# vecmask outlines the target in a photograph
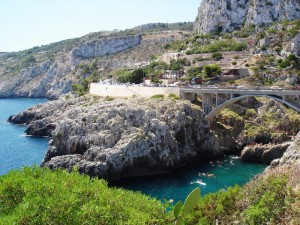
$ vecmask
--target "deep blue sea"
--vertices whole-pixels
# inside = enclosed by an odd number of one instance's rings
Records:
[[[165,199],[168,200],[172,199],[176,202],[179,200],[184,200],[188,194],[196,187],[201,187],[201,195],[223,189],[236,184],[244,184],[257,174],[262,172],[266,166],[259,164],[254,164],[241,162],[237,157],[231,156],[227,156],[223,158],[209,161],[201,162],[183,169],[177,169],[172,173],[167,175],[153,176],[125,180],[111,185],[141,192],[157,198],[161,200]],[[17,169],[23,166],[28,166],[36,164],[40,164],[48,147],[48,139],[42,138],[27,137],[24,133],[26,127],[24,126],[10,124],[6,122],[9,116],[26,109],[31,106],[47,101],[44,99],[0,99],[0,175],[6,174],[12,169]]]
[[[43,138],[39,138],[27,137],[24,132],[26,128],[25,126],[15,125],[10,124],[6,122],[9,116],[17,113],[26,109],[31,106],[48,101],[45,99],[29,99],[18,98],[14,99],[0,99],[0,175],[5,174],[10,170],[19,168],[26,165],[40,164],[47,149],[49,139]]]

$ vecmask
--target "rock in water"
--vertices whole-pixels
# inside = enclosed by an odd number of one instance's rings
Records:
[[[276,145],[258,145],[245,147],[241,153],[241,160],[245,161],[261,163],[270,164],[273,160],[281,158],[284,153],[291,144],[290,142],[287,142],[282,144]]]
[[[79,98],[72,98],[68,100],[61,98],[33,108],[27,113],[33,113],[37,119],[29,122],[28,130],[36,134],[40,133],[44,134],[52,132],[52,137],[49,148],[45,156],[42,166],[52,168],[64,168],[70,170],[76,166],[80,172],[110,180],[116,180],[124,177],[145,175],[169,172],[172,169],[204,157],[222,155],[214,135],[209,131],[207,122],[202,111],[188,101],[167,99],[162,100],[138,98],[124,99],[116,99],[109,101],[86,96]]]
[[[295,20],[300,18],[300,0],[203,0],[199,9],[198,15],[196,19],[194,28],[195,32],[202,34],[214,32],[229,32],[242,27],[245,25],[254,25],[258,27],[270,24],[274,22],[286,19],[289,20]]]

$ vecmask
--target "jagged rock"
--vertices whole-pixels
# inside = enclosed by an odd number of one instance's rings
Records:
[[[300,132],[299,132],[292,143],[281,158],[278,164],[281,166],[284,165],[288,165],[296,163],[300,165]]]
[[[284,153],[289,146],[290,146],[291,142],[287,142],[282,144],[276,145],[261,145],[249,146],[245,147],[241,153],[241,160],[245,161],[261,163],[270,164],[273,160],[281,158]]]
[[[31,108],[29,112],[34,114],[37,120],[30,120],[28,128],[32,134],[39,135],[52,134],[49,148],[45,156],[42,166],[53,168],[64,168],[70,170],[75,166],[82,172],[93,176],[102,177],[108,180],[115,180],[123,177],[144,175],[169,172],[170,170],[201,158],[224,155],[224,151],[217,142],[216,138],[209,130],[207,122],[202,111],[187,101],[182,100],[174,101],[170,99],[161,100],[137,98],[128,99],[116,99],[112,101],[85,96],[80,98],[71,98],[67,100],[63,98]]]
[[[300,0],[227,0],[204,0],[201,4],[198,15],[195,22],[194,30],[198,33],[223,32],[233,31],[234,30],[240,28],[245,25],[253,24],[257,26],[267,25],[277,21],[286,19],[291,20],[300,19]]]
[[[28,123],[27,124],[33,120],[35,116],[35,114],[29,111],[26,111],[22,112],[16,115],[13,115],[8,118],[8,122],[16,124],[24,124]]]

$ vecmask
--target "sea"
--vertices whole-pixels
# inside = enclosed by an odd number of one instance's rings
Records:
[[[173,172],[169,174],[126,179],[111,184],[109,185],[140,192],[163,201],[172,201],[176,202],[180,200],[184,200],[189,193],[196,187],[200,187],[202,195],[224,189],[237,184],[242,185],[264,170],[266,166],[262,164],[248,163],[241,161],[238,156],[231,155],[212,160],[207,160],[201,161],[183,168],[177,169]],[[26,126],[18,125],[14,125],[6,122],[10,115],[16,114],[30,107],[48,101],[45,99],[16,98],[14,99],[0,99],[0,175],[6,174],[11,170],[19,169],[25,166],[39,165],[42,161],[48,146],[49,139],[32,137],[25,135]]]

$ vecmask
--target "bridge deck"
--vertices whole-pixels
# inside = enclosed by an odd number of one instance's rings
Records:
[[[217,88],[197,87],[199,88],[189,87],[180,88],[183,93],[196,93],[203,94],[201,93],[214,94],[236,94],[247,95],[251,95],[255,94],[255,95],[259,94],[264,95],[281,95],[279,96],[286,95],[293,95],[291,96],[297,95],[295,96],[300,95],[300,90],[293,90],[281,89],[261,88],[255,88],[251,89],[249,88],[245,89],[229,88],[223,88],[221,87]]]

